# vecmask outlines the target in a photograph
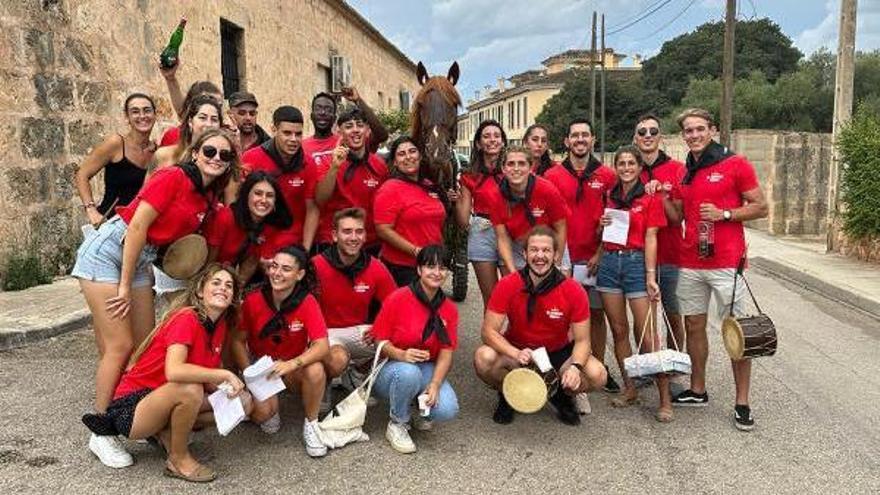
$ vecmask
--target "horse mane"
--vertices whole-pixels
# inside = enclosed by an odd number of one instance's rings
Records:
[[[410,136],[418,143],[423,146],[424,142],[421,135],[422,125],[420,113],[420,109],[427,103],[427,98],[431,91],[438,91],[449,105],[458,108],[461,104],[461,99],[452,82],[444,76],[434,76],[427,80],[415,98],[410,117],[411,126],[410,131]]]

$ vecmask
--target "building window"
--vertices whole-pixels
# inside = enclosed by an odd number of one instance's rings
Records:
[[[514,103],[509,101],[508,105],[508,109],[507,118],[509,125],[512,129],[512,127],[514,123]]]
[[[514,128],[520,128],[521,124],[521,100],[518,99],[516,102],[516,127]]]
[[[528,116],[528,109],[527,105],[528,103],[527,96],[523,97],[523,125],[527,126],[529,125]]]
[[[243,76],[245,66],[244,53],[244,30],[238,26],[226,20],[221,18],[220,23],[221,45],[221,66],[222,82],[224,95],[227,99],[232,93],[246,89],[245,82]]]
[[[404,110],[409,110],[410,106],[410,91],[399,91],[399,100],[400,108]]]

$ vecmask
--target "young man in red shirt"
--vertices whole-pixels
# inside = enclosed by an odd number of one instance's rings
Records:
[[[702,109],[687,109],[677,118],[684,140],[689,149],[686,163],[687,171],[679,189],[672,193],[682,211],[686,228],[680,251],[680,269],[677,293],[686,328],[687,350],[692,360],[691,388],[676,396],[672,404],[683,406],[706,406],[708,402],[705,379],[708,346],[706,330],[710,298],[714,296],[718,307],[725,311],[733,305],[735,316],[744,316],[745,302],[743,290],[736,290],[737,300],[731,301],[738,263],[746,250],[743,222],[767,217],[768,209],[764,194],[758,182],[754,168],[748,160],[713,141],[717,129],[710,113]],[[734,419],[736,428],[746,431],[755,428],[749,405],[751,360],[732,361],[736,392]]]
[[[533,349],[546,348],[553,366],[560,374],[560,389],[549,399],[556,408],[558,417],[564,424],[575,425],[581,423],[571,395],[585,393],[603,386],[607,378],[606,369],[590,352],[589,307],[587,296],[583,288],[571,278],[567,278],[555,267],[554,260],[558,248],[553,230],[546,226],[538,226],[530,231],[525,240],[526,268],[503,277],[492,292],[482,326],[482,337],[484,344],[475,353],[474,364],[478,377],[494,389],[499,390],[498,403],[492,418],[498,424],[508,424],[514,419],[514,412],[500,391],[504,378],[510,370],[531,364]],[[505,318],[509,323],[507,331],[502,334]]]
[[[604,198],[616,183],[616,173],[593,156],[594,137],[591,122],[585,118],[576,118],[569,123],[568,134],[564,140],[568,155],[562,163],[552,167],[544,174],[545,178],[556,186],[569,208],[570,214],[567,224],[567,242],[573,268],[573,276],[587,290],[590,306],[590,322],[592,350],[594,357],[604,363],[607,334],[606,319],[601,297],[596,289],[596,276],[601,255],[599,222],[604,210]],[[609,375],[605,388],[608,393],[618,393],[620,388],[616,381]]]
[[[318,166],[328,166],[332,157],[332,153],[338,142],[338,135],[333,132],[337,109],[337,100],[332,94],[321,92],[314,96],[312,101],[310,118],[315,130],[315,134],[303,140],[303,147],[307,156],[311,158]],[[388,132],[373,111],[360,96],[355,87],[347,87],[342,90],[342,96],[356,105],[362,112],[369,130],[368,135],[368,147],[371,152],[375,152],[381,143],[388,139]]]
[[[255,94],[247,92],[241,91],[232,94],[228,100],[230,109],[229,114],[232,121],[238,130],[241,151],[246,151],[259,146],[271,138],[262,127],[257,124],[258,104]]]
[[[319,180],[315,192],[315,199],[320,209],[320,217],[317,236],[318,252],[332,245],[332,219],[337,210],[352,207],[361,207],[367,212],[366,225],[366,251],[372,255],[377,255],[380,245],[377,239],[372,218],[373,200],[376,192],[388,175],[388,170],[383,160],[367,149],[367,127],[365,114],[357,107],[344,111],[338,118],[340,137],[329,163],[325,163],[318,167]]]
[[[273,114],[273,138],[242,154],[242,161],[245,172],[264,170],[277,178],[286,205],[293,219],[293,224],[290,230],[282,232],[279,238],[279,247],[292,244],[302,245],[308,251],[312,246],[318,223],[319,211],[315,201],[315,188],[317,181],[317,167],[304,153],[301,145],[303,129],[303,116],[299,109],[291,106],[280,106]]]

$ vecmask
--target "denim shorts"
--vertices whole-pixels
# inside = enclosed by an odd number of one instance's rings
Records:
[[[638,250],[629,251],[610,251],[603,253],[599,266],[597,281],[597,290],[604,293],[623,294],[630,299],[648,296],[646,283],[644,253]]]
[[[83,242],[77,251],[77,256],[71,275],[80,279],[104,283],[119,284],[122,267],[123,241],[127,228],[125,222],[117,216],[101,225],[97,230],[91,229],[87,231]],[[154,246],[146,245],[138,257],[132,282],[132,287],[148,287],[153,284],[152,269],[152,263],[156,256],[157,250]]]
[[[474,215],[469,222],[467,253],[469,261],[476,262],[497,262],[499,258],[497,250],[497,240],[494,228],[490,220],[486,218]]]
[[[679,270],[678,266],[670,264],[660,264],[657,272],[658,280],[658,284],[661,291],[661,298],[662,304],[667,314],[680,315],[680,309],[677,294],[676,295],[679,276]]]

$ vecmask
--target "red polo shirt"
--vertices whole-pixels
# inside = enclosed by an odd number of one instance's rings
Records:
[[[301,244],[306,213],[306,204],[308,200],[314,200],[317,181],[317,167],[308,157],[304,156],[303,165],[296,173],[282,173],[281,169],[273,159],[260,145],[245,152],[242,156],[243,167],[246,173],[259,170],[265,171],[277,178],[285,203],[293,217],[293,224],[291,229],[282,232],[283,244]]]
[[[359,207],[364,209],[367,214],[365,225],[367,236],[366,243],[370,244],[376,241],[375,228],[373,218],[373,203],[375,195],[379,188],[386,179],[388,174],[387,166],[381,158],[372,153],[367,156],[370,167],[361,166],[356,169],[350,181],[344,181],[344,175],[350,164],[349,160],[344,161],[337,170],[336,183],[333,194],[325,204],[321,206],[321,211],[318,232],[316,237],[318,242],[328,243],[332,242],[333,215],[339,210],[351,207]],[[326,174],[330,167],[329,160],[318,169],[319,182]]]
[[[533,349],[544,347],[550,352],[556,351],[568,344],[571,324],[588,320],[590,315],[587,295],[584,289],[570,277],[549,292],[538,297],[535,305],[532,321],[527,320],[527,305],[528,295],[525,291],[525,285],[519,273],[515,272],[502,278],[495,287],[490,297],[487,309],[507,317],[509,321],[509,327],[505,337],[512,345],[520,349],[527,348]]]
[[[462,174],[459,180],[460,186],[468,189],[472,196],[473,205],[472,210],[474,214],[488,218],[500,195],[498,184],[499,176],[498,180],[493,176],[467,172]]]
[[[216,214],[211,216],[205,230],[205,236],[208,246],[218,249],[217,261],[221,263],[233,263],[240,248],[246,238],[246,234],[243,228],[237,224],[231,206],[224,206]],[[279,232],[274,226],[265,225],[256,244],[251,244],[248,248],[246,257],[265,258],[271,258],[277,248]]]
[[[683,200],[685,232],[680,251],[680,264],[681,268],[703,269],[736,268],[746,248],[742,222],[714,222],[714,256],[707,258],[700,258],[698,248],[698,226],[700,222],[700,203],[711,203],[721,210],[740,208],[744,203],[741,195],[760,186],[753,166],[744,156],[734,155],[698,171],[690,184],[682,184],[672,197]]]
[[[158,212],[158,217],[149,225],[147,233],[147,243],[154,246],[164,246],[198,230],[208,209],[208,200],[196,190],[192,182],[178,165],[159,168],[145,184],[132,202],[125,206],[115,209],[126,224],[130,223],[139,204],[145,202]]]
[[[430,361],[435,361],[441,349],[448,349],[455,350],[457,346],[458,311],[454,303],[448,297],[441,305],[438,312],[445,325],[450,341],[450,345],[445,345],[440,342],[436,333],[432,333],[426,342],[421,341],[422,333],[430,315],[429,309],[419,302],[409,287],[401,287],[389,295],[384,302],[372,328],[372,333],[376,341],[387,340],[397,348],[405,350],[411,348],[430,351]]]
[[[336,146],[339,140],[339,135],[332,134],[325,138],[319,138],[315,136],[308,137],[302,141],[302,145],[305,155],[309,157],[319,167],[329,168],[332,158],[333,150]]]
[[[241,331],[246,333],[249,352],[256,357],[266,355],[276,360],[290,360],[302,354],[307,348],[309,343],[327,337],[327,328],[318,303],[311,294],[307,295],[299,306],[285,315],[285,320],[289,326],[272,336],[261,338],[260,334],[264,326],[272,317],[275,313],[275,309],[268,304],[261,290],[254,290],[246,296],[242,305],[242,314]]]
[[[671,222],[667,217],[667,226],[660,229],[657,235],[657,265],[664,264],[678,265],[683,231],[681,222]],[[652,167],[650,178],[647,170],[642,170],[641,179],[646,185],[652,179],[658,180],[665,188],[670,188],[670,192],[659,193],[661,198],[674,195],[674,190],[678,188],[686,172],[685,164],[671,158]]]
[[[446,211],[437,194],[426,190],[418,185],[401,179],[389,179],[378,189],[374,201],[374,221],[376,225],[388,224],[401,236],[418,247],[434,244],[441,244],[443,240],[443,226],[446,216]],[[391,264],[410,266],[416,266],[415,258],[411,253],[400,251],[387,242],[383,241],[380,256]]]
[[[565,168],[560,164],[553,167],[544,174],[545,178],[556,186],[561,196],[565,201],[570,211],[567,224],[567,242],[572,263],[584,263],[594,256],[599,246],[600,238],[598,233],[599,221],[604,211],[604,198],[607,192],[611,190],[616,182],[616,174],[607,166],[601,166],[594,171],[591,177],[584,183],[580,200],[576,198],[578,180]]]
[[[517,240],[524,238],[529,231],[536,225],[546,225],[552,227],[558,221],[567,219],[570,212],[556,187],[546,179],[539,177],[535,177],[535,184],[529,204],[519,203],[511,207],[505,199],[499,194],[490,214],[493,225],[504,225],[512,239]],[[530,209],[535,221],[534,225],[530,224],[526,215],[526,208]]]
[[[319,286],[317,297],[328,328],[343,328],[367,323],[370,305],[373,300],[384,301],[397,287],[390,273],[381,261],[371,257],[368,267],[356,276],[353,281],[337,270],[321,254],[312,258]],[[331,249],[336,249],[334,245]]]
[[[182,344],[188,347],[186,363],[209,368],[218,368],[221,363],[221,353],[227,330],[225,321],[222,317],[216,324],[213,335],[209,336],[194,309],[187,306],[167,319],[157,331],[144,352],[129,370],[124,372],[114,392],[114,400],[144,389],[156,389],[166,383],[165,362],[168,348],[174,344]]]
[[[668,225],[662,203],[662,198],[658,195],[644,194],[634,200],[629,210],[629,226],[626,245],[603,242],[603,250],[608,251],[631,250],[644,250],[647,229],[653,227],[660,228]],[[608,208],[618,208],[610,198],[608,202]]]
[[[179,142],[181,130],[181,126],[174,126],[166,129],[162,135],[160,140],[159,147],[163,147],[173,145],[175,145]]]

